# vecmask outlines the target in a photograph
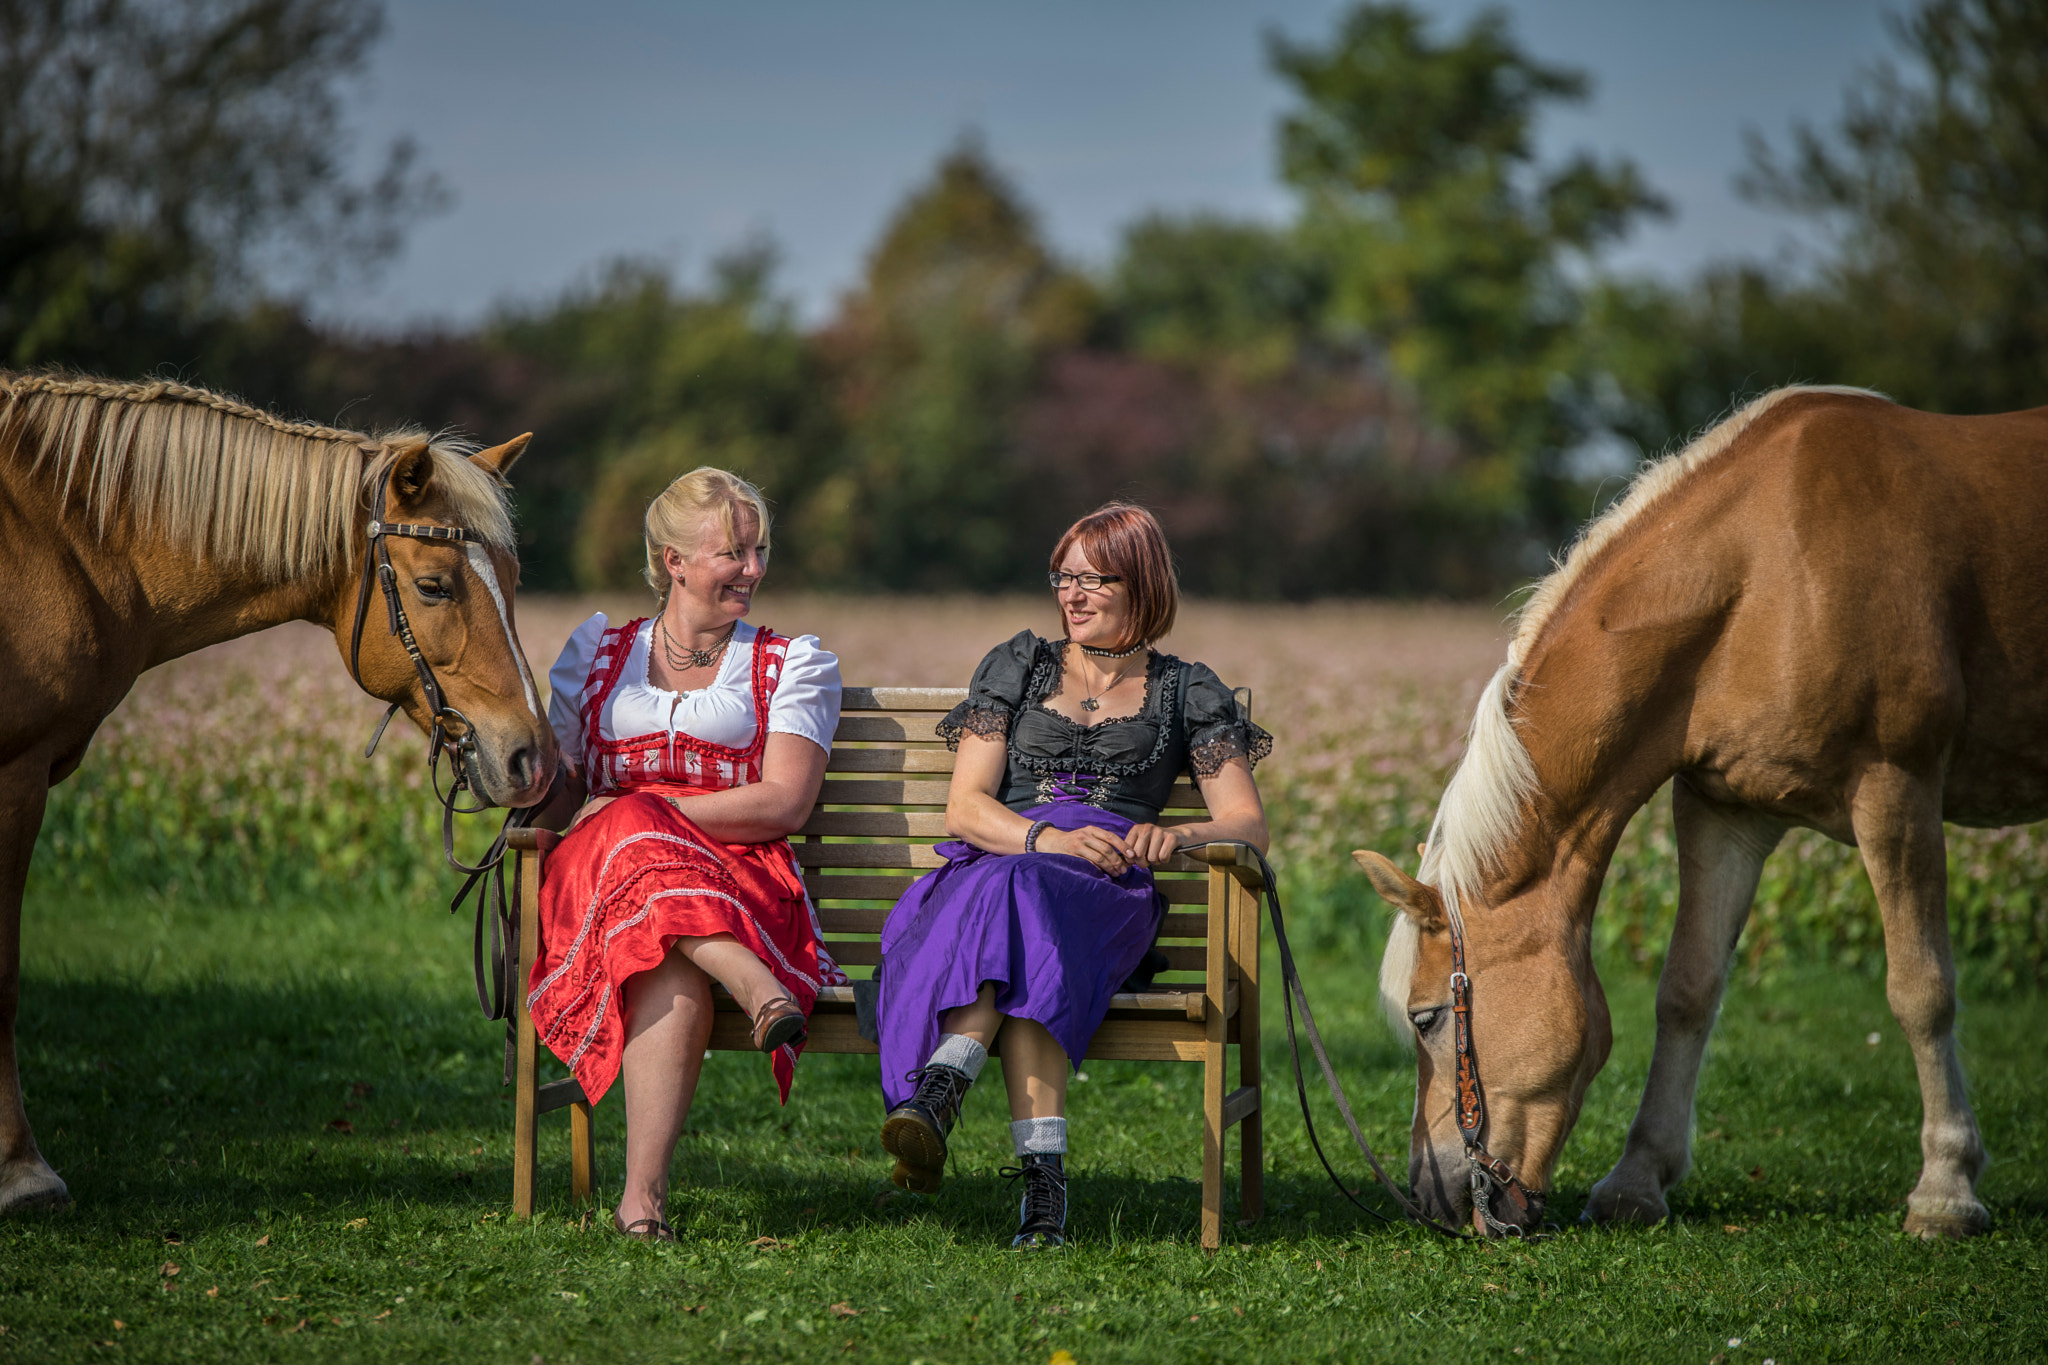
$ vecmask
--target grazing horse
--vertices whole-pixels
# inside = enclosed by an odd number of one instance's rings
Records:
[[[472,788],[499,806],[529,805],[542,796],[557,754],[513,626],[511,603],[518,567],[502,478],[530,437],[471,454],[412,432],[380,437],[287,422],[198,388],[0,372],[0,578],[9,599],[0,644],[0,872],[0,1211],[65,1205],[69,1191],[37,1150],[21,1096],[15,1052],[22,895],[49,788],[76,770],[96,729],[146,669],[202,647],[291,620],[309,620],[330,627],[360,685],[430,729],[441,706],[461,713],[452,726]],[[380,542],[395,574],[393,586],[424,669],[392,630],[382,586],[364,565]],[[359,594],[370,599],[358,651]],[[426,695],[429,670],[442,693],[438,708]],[[371,523],[399,523],[378,540]]]
[[[1536,590],[1478,707],[1464,759],[1446,787],[1417,880],[1374,853],[1354,855],[1398,914],[1380,972],[1383,1003],[1417,1045],[1418,1085],[1411,1134],[1411,1189],[1436,1217],[1479,1224],[1454,1096],[1460,1096],[1451,932],[1462,926],[1469,1047],[1483,1101],[1483,1148],[1540,1195],[1611,1041],[1609,1013],[1590,956],[1590,925],[1604,874],[1629,817],[1670,781],[1681,882],[1676,924],[1657,994],[1654,1060],[1621,1160],[1590,1192],[1588,1220],[1655,1221],[1667,1215],[1666,1193],[1689,1169],[1694,1096],[1703,1054],[1766,857],[1792,825],[1859,847],[1882,914],[1889,1002],[1913,1054],[1923,1099],[1922,1174],[1907,1200],[1906,1230],[1928,1237],[1975,1234],[1990,1222],[1974,1186],[1987,1160],[1957,1057],[1943,821],[1990,828],[2048,816],[2048,408],[1976,418],[1922,414],[1858,390],[1789,387],[1758,398],[1677,454],[1648,466]]]

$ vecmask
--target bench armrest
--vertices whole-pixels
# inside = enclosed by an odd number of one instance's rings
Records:
[[[527,827],[509,829],[505,833],[506,846],[508,850],[523,851],[534,851],[539,848],[538,837],[541,831]]]

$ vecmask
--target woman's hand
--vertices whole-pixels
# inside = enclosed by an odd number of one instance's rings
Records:
[[[1185,843],[1179,829],[1148,823],[1133,826],[1123,838],[1131,862],[1157,867],[1169,860]]]
[[[585,820],[596,813],[617,798],[613,796],[600,796],[592,799],[583,805],[570,822],[565,833],[572,831]]]
[[[1110,877],[1119,877],[1131,866],[1131,860],[1124,843],[1108,830],[1089,825],[1073,831],[1064,831],[1049,827],[1041,831],[1036,842],[1036,851],[1062,854],[1081,858],[1093,864]]]

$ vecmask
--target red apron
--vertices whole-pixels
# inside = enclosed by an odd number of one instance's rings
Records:
[[[599,1101],[618,1074],[625,1035],[622,987],[631,977],[658,964],[677,938],[729,934],[757,955],[808,1015],[821,985],[846,979],[819,946],[819,928],[787,839],[760,844],[725,844],[706,835],[671,800],[759,782],[772,699],[789,641],[762,628],[752,647],[755,735],[745,750],[716,745],[685,734],[660,733],[608,741],[599,732],[603,707],[620,679],[642,621],[604,632],[585,685],[581,708],[586,724],[585,776],[591,795],[618,798],[549,847],[540,899],[541,945],[529,982],[528,1008],[543,1042],[570,1067],[592,1103]],[[770,1060],[785,1103],[800,1045],[779,1048]]]

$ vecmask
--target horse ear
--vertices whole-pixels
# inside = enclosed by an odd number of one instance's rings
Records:
[[[1440,895],[1434,888],[1409,876],[1390,860],[1375,852],[1360,850],[1353,853],[1354,859],[1366,874],[1379,895],[1411,919],[1423,930],[1433,932],[1441,930],[1448,924]]]
[[[511,467],[520,457],[532,439],[532,433],[528,432],[500,445],[474,453],[467,458],[501,481],[506,478]]]
[[[400,505],[408,507],[416,505],[423,497],[434,475],[434,459],[428,441],[420,440],[399,447],[395,456],[390,475],[390,486]]]

